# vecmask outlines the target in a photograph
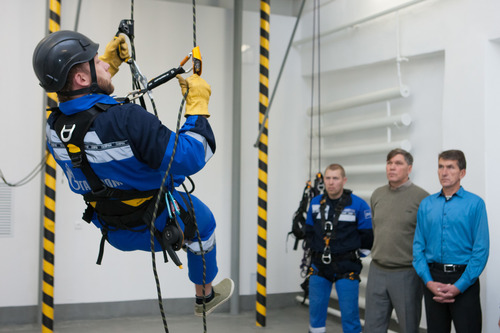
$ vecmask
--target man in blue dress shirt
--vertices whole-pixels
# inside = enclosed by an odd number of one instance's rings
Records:
[[[429,196],[422,201],[418,210],[417,223],[413,247],[413,266],[427,288],[424,293],[428,332],[450,332],[452,320],[457,333],[466,332],[481,332],[482,320],[480,300],[479,277],[487,262],[489,251],[489,240],[487,214],[484,201],[478,196],[464,190],[460,183],[466,172],[466,161],[463,152],[459,150],[450,150],[440,153],[438,160],[438,176],[443,189],[439,192]]]

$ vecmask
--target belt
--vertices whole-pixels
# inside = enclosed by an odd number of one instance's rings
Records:
[[[438,263],[429,263],[429,267],[438,269],[446,273],[458,272],[462,272],[466,270],[467,265],[444,264]]]

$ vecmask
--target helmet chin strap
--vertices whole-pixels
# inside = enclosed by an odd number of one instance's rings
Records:
[[[89,62],[91,77],[91,83],[90,87],[87,87],[80,89],[67,92],[57,92],[60,94],[66,96],[74,96],[89,93],[100,93],[107,94],[104,90],[100,88],[97,81],[97,77],[95,67],[95,63],[93,58]]]

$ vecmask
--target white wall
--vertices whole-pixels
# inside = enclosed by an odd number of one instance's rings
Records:
[[[485,112],[485,129],[486,135],[485,148],[488,153],[485,158],[485,173],[484,177],[488,180],[486,183],[486,202],[488,211],[490,236],[490,255],[486,272],[483,281],[482,298],[486,300],[485,316],[487,321],[486,326],[489,332],[493,332],[497,329],[495,324],[499,316],[500,298],[500,290],[496,285],[498,281],[500,262],[500,244],[497,240],[500,233],[500,227],[498,221],[500,217],[496,209],[496,205],[499,199],[497,190],[498,182],[496,175],[498,163],[500,163],[499,156],[496,152],[498,142],[500,141],[499,132],[496,125],[500,121],[498,112],[500,103],[498,91],[500,91],[500,48],[499,39],[487,41],[486,49]]]
[[[444,149],[460,149],[464,151],[468,162],[467,175],[463,181],[464,187],[484,198],[488,207],[491,245],[489,263],[481,277],[484,332],[497,332],[500,296],[497,285],[499,270],[498,254],[499,246],[495,241],[499,232],[497,225],[498,215],[494,207],[500,198],[496,190],[498,183],[494,175],[498,161],[496,150],[498,139],[498,98],[500,58],[498,40],[500,33],[497,15],[500,5],[497,1],[478,0],[428,0],[394,13],[385,15],[354,27],[321,38],[322,58],[322,76],[327,83],[322,104],[397,85],[396,57],[398,53],[409,60],[401,63],[402,82],[409,86],[411,94],[408,98],[391,101],[392,113],[409,112],[414,122],[409,128],[393,129],[394,140],[403,137],[410,139],[415,162],[411,179],[432,193],[440,189],[437,177],[437,154]],[[392,0],[373,2],[354,0],[324,1],[321,13],[322,33],[408,2]],[[311,43],[302,42],[312,34],[312,13],[309,7],[302,30],[303,37],[294,44],[301,50],[302,73],[309,81],[311,74]],[[323,139],[329,145],[360,145],[385,140],[384,132],[369,131]],[[384,116],[385,103],[376,103],[371,105],[337,112],[332,116],[323,116],[324,122],[339,122],[368,114]],[[371,191],[385,182],[384,170],[377,174],[356,174],[347,182],[353,190]],[[341,163],[351,164],[383,163],[386,153],[337,158]],[[323,166],[332,161],[323,161]]]
[[[3,52],[0,52],[0,64],[2,74],[0,96],[4,106],[1,112],[0,131],[1,170],[10,182],[16,182],[29,173],[42,159],[42,120],[44,116],[42,102],[43,95],[32,73],[31,62],[34,47],[44,34],[45,9],[39,5],[39,1],[32,0],[8,5],[6,1],[2,1],[3,9],[0,14],[2,25],[0,36]],[[40,216],[41,185],[39,177],[27,185],[12,190],[12,237],[0,237],[0,248],[2,267],[2,274],[0,286],[0,306],[36,304],[38,295],[38,271]],[[27,6],[39,10],[26,11]]]

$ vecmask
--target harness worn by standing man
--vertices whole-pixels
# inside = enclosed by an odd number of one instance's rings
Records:
[[[482,320],[479,277],[487,263],[489,252],[489,237],[487,213],[484,201],[478,196],[463,189],[460,182],[466,173],[466,158],[461,150],[449,150],[441,153],[438,158],[438,176],[442,187],[441,191],[426,198],[421,202],[418,212],[416,229],[413,247],[413,266],[425,285],[424,294],[428,332],[450,332],[452,320],[457,333],[474,333],[482,331]]]
[[[326,169],[324,174],[325,194],[314,197],[311,201],[306,220],[306,247],[310,249],[312,254],[311,263],[312,274],[309,279],[309,314],[310,318],[309,333],[321,333],[326,332],[326,319],[332,286],[335,282],[341,314],[343,333],[357,333],[361,332],[358,303],[360,274],[362,267],[360,256],[360,249],[370,250],[373,242],[373,238],[370,208],[366,202],[343,187],[347,180],[344,169],[340,164],[331,164]]]
[[[201,170],[215,152],[215,138],[209,123],[208,105],[211,89],[205,80],[194,74],[185,80],[178,76],[183,95],[189,88],[186,100],[185,122],[177,134],[166,127],[154,116],[137,104],[123,103],[110,96],[114,90],[111,78],[117,71],[121,63],[129,57],[127,44],[123,35],[114,38],[107,46],[103,56],[98,57],[98,45],[82,34],[71,31],[59,31],[51,34],[40,41],[33,54],[33,67],[42,87],[48,92],[56,92],[60,101],[59,110],[53,111],[47,121],[47,144],[49,150],[66,175],[71,191],[83,195],[87,208],[83,217],[102,231],[102,238],[98,263],[102,258],[105,241],[121,251],[151,250],[150,224],[154,223],[154,250],[168,252],[173,261],[179,264],[175,251],[186,245],[190,280],[195,284],[196,295],[195,314],[201,316],[203,312],[203,300],[206,304],[206,312],[210,313],[232,295],[233,283],[229,278],[212,287],[212,283],[218,272],[216,259],[215,220],[209,208],[191,194],[192,206],[187,195],[176,190],[183,182],[185,178]],[[164,188],[159,187],[171,161],[171,166]],[[158,195],[160,199],[158,207],[155,206]],[[153,221],[155,209],[158,217]],[[205,266],[202,259],[202,253],[205,259]],[[204,265],[207,273],[204,278]]]

